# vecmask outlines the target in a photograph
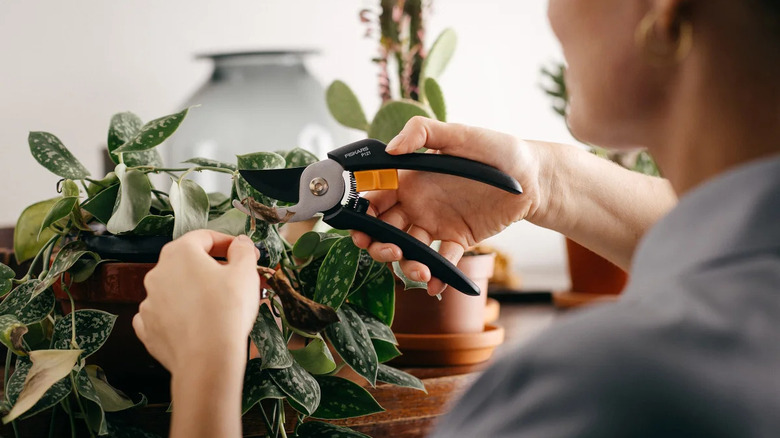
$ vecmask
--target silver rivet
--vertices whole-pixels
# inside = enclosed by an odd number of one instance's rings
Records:
[[[318,177],[313,179],[312,179],[309,185],[310,190],[313,195],[317,196],[321,196],[327,193],[328,189],[328,183],[324,178]]]

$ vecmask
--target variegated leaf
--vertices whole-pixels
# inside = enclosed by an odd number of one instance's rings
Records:
[[[208,222],[209,202],[208,197],[203,188],[193,181],[187,179],[173,182],[169,193],[170,197],[170,201],[174,211],[174,223],[173,238],[176,239],[190,231],[206,228]]]
[[[380,364],[378,369],[377,380],[381,382],[392,384],[398,386],[416,389],[428,393],[422,381],[416,377],[403,371],[397,369],[383,364]]]
[[[81,369],[75,376],[76,389],[79,395],[86,399],[86,410],[88,427],[99,435],[104,435],[108,434],[107,424],[104,410],[100,398],[97,393],[96,389],[88,375],[85,369]]]
[[[378,361],[381,364],[389,361],[401,355],[402,354],[398,349],[396,345],[392,343],[376,339],[371,339],[373,345],[377,355]]]
[[[262,368],[274,368],[278,369],[288,367],[292,365],[293,359],[287,348],[287,344],[267,304],[262,304],[253,328],[250,334],[251,339],[257,347],[262,359]]]
[[[371,339],[377,339],[389,342],[397,345],[398,343],[390,327],[385,324],[377,318],[366,311],[365,309],[347,304],[353,310],[357,313],[364,324]]]
[[[376,317],[386,325],[391,325],[394,317],[395,301],[395,278],[389,267],[383,265],[380,273],[368,281],[358,290],[351,295],[349,299],[351,303],[362,308]]]
[[[303,234],[295,243],[292,250],[294,256],[298,258],[305,259],[310,257],[317,258],[325,255],[330,249],[332,245],[342,237],[331,233],[325,233],[310,231]]]
[[[343,306],[337,312],[340,321],[329,325],[325,330],[327,338],[347,365],[364,378],[374,387],[377,373],[378,359],[368,332],[359,315],[348,306]]]
[[[15,354],[19,356],[23,356],[27,354],[23,341],[23,336],[27,333],[28,329],[26,325],[22,323],[13,315],[9,314],[0,315],[0,341]]]
[[[274,268],[280,263],[285,247],[283,242],[276,231],[270,231],[266,238],[262,240],[264,246],[266,251],[261,253],[261,258],[259,261],[259,265]]]
[[[119,156],[115,150],[126,143],[138,134],[143,125],[142,119],[136,115],[130,112],[122,112],[114,115],[111,120],[108,136],[107,144],[111,159],[116,164],[120,163]],[[126,165],[131,167],[140,166],[148,166],[159,167],[163,166],[163,161],[161,156],[158,151],[155,149],[136,152],[123,153],[123,160]]]
[[[40,232],[42,224],[51,207],[61,198],[55,198],[39,202],[27,207],[22,213],[17,221],[14,231],[14,252],[17,263],[20,264],[36,256],[43,247],[55,234],[53,230],[47,230]]]
[[[237,168],[243,170],[260,170],[285,168],[286,162],[282,156],[273,152],[258,152],[249,154],[237,156]]]
[[[55,174],[61,177],[75,180],[78,179],[83,179],[90,176],[90,172],[72,154],[55,135],[45,132],[30,132],[28,139],[29,147],[34,158],[43,166]]]
[[[304,167],[319,161],[318,157],[312,153],[304,149],[300,148],[294,148],[285,154],[286,167],[289,168],[300,167]]]
[[[295,359],[297,363],[301,365],[305,370],[314,375],[320,375],[330,373],[336,368],[336,364],[332,355],[325,342],[320,338],[316,338],[303,348],[295,350],[290,350],[290,352]]]
[[[243,212],[235,208],[231,208],[226,212],[216,219],[210,220],[207,224],[208,229],[234,236],[244,234],[247,217]]]
[[[3,296],[8,293],[11,289],[13,285],[13,280],[15,277],[15,272],[11,268],[4,264],[0,263],[0,296]]]
[[[187,115],[189,108],[180,112],[162,117],[151,121],[142,126],[136,134],[124,144],[115,149],[115,153],[120,153],[144,151],[152,148],[160,144],[173,134]]]
[[[115,323],[117,316],[109,313],[97,310],[77,310],[75,319],[76,333],[75,339],[78,346],[83,352],[83,358],[87,357],[96,351],[104,344],[111,332]],[[52,338],[52,346],[56,349],[65,350],[71,348],[72,329],[72,320],[74,312],[71,313],[58,320],[54,327]]]
[[[78,196],[68,196],[62,198],[54,204],[47,214],[42,223],[39,231],[39,235],[50,226],[56,222],[66,217],[71,213],[78,202]]]
[[[83,257],[89,257],[99,261],[99,257],[96,253],[86,250],[86,244],[82,241],[74,241],[63,246],[57,254],[47,274],[41,282],[35,286],[33,293],[33,297],[38,295],[57,281],[61,275],[70,269],[77,261]]]
[[[30,352],[29,358],[32,364],[25,376],[21,391],[13,402],[13,409],[2,419],[4,424],[14,420],[35,406],[54,385],[67,376],[75,365],[82,351],[78,350],[38,350]]]
[[[136,407],[145,406],[147,402],[146,398],[142,393],[139,401],[135,402],[122,392],[110,385],[107,380],[105,374],[101,368],[95,365],[87,365],[84,369],[92,384],[100,400],[101,406],[105,412],[117,412]]]
[[[118,164],[114,171],[120,182],[119,192],[112,213],[111,217],[107,223],[107,230],[113,234],[118,234],[128,232],[134,230],[138,224],[149,212],[152,197],[151,188],[151,184],[146,174],[136,170],[128,170],[126,164]]]
[[[33,294],[36,287],[40,282],[38,279],[28,281],[14,289],[0,304],[0,315],[13,315],[22,323],[27,325],[42,321],[53,310],[55,303],[55,298],[53,292],[47,289],[33,298]]]
[[[242,399],[242,415],[249,411],[255,405],[261,401],[267,399],[285,399],[285,394],[276,384],[272,378],[269,371],[263,369],[260,359],[252,359],[247,364],[244,380]]]
[[[305,437],[340,438],[370,438],[369,436],[345,427],[319,421],[310,421],[302,423],[296,430],[297,437]]]
[[[320,419],[342,419],[351,418],[374,414],[385,411],[369,392],[360,386],[346,379],[333,376],[322,376],[316,378],[321,390],[321,399],[318,409],[310,416]]]
[[[308,372],[295,362],[291,366],[283,369],[267,369],[275,384],[288,396],[288,401],[294,409],[306,415],[311,415],[316,410],[320,403],[321,393],[319,385],[315,379]]]
[[[194,164],[198,166],[209,167],[232,170],[233,171],[237,170],[237,166],[235,164],[223,162],[222,161],[206,158],[196,157],[185,161],[182,163]]]
[[[334,243],[328,252],[319,271],[315,294],[313,300],[336,309],[340,307],[346,298],[354,281],[358,266],[360,254],[360,249],[355,246],[351,238],[345,237]]]
[[[153,215],[149,214],[143,218],[132,232],[133,235],[140,236],[171,236],[173,232],[175,220],[173,215]]]

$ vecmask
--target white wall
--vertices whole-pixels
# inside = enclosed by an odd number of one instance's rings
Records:
[[[374,65],[368,60],[374,55],[375,43],[362,37],[365,28],[358,22],[358,9],[376,3],[368,0],[136,0],[120,2],[100,0],[0,1],[0,188],[0,224],[13,224],[22,209],[33,201],[53,196],[56,177],[41,169],[29,154],[26,139],[29,130],[53,131],[87,167],[99,172],[99,152],[111,114],[128,109],[147,119],[177,109],[208,76],[211,68],[206,61],[193,61],[193,53],[240,49],[314,47],[322,49],[322,55],[310,61],[310,69],[324,84],[338,77],[350,83],[370,110],[377,105]],[[569,142],[570,138],[538,86],[540,65],[560,58],[560,50],[547,24],[545,0],[436,0],[429,28],[431,37],[447,26],[456,28],[460,38],[459,50],[441,82],[448,100],[450,120],[506,131],[522,137]],[[560,287],[560,281],[533,281],[533,272],[563,273],[563,249],[560,237],[527,224],[516,224],[492,243],[513,253],[519,269],[529,274],[530,287]]]

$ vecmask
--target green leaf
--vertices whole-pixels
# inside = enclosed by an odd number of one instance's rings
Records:
[[[97,220],[105,225],[110,219],[114,211],[114,207],[117,203],[117,199],[119,192],[120,184],[114,184],[109,187],[99,192],[92,197],[86,200],[81,206],[81,208],[93,215]]]
[[[351,295],[349,299],[352,304],[360,307],[376,317],[386,325],[392,325],[395,307],[395,278],[389,267],[383,265],[380,273],[367,281],[362,287]]]
[[[90,176],[90,172],[80,163],[55,135],[45,132],[30,132],[28,139],[29,146],[32,154],[36,161],[55,174],[61,177],[74,180],[79,179],[83,179]]]
[[[318,258],[325,255],[336,242],[343,237],[330,233],[325,233],[310,231],[303,234],[295,243],[292,250],[294,256],[303,259],[310,258],[308,257]]]
[[[356,274],[361,250],[355,246],[351,238],[345,237],[335,242],[329,250],[319,271],[317,283],[314,297],[314,301],[331,307],[337,310],[345,300],[354,281]]]
[[[83,350],[83,358],[87,357],[96,351],[104,344],[111,332],[115,323],[117,316],[109,313],[97,310],[78,310],[75,312],[76,332],[76,343],[79,348]],[[58,320],[54,326],[52,338],[52,344],[53,348],[63,350],[70,349],[72,320],[74,312],[71,313]]]
[[[87,198],[91,198],[119,182],[116,174],[112,171],[107,174],[103,179],[89,183],[87,187]]]
[[[14,252],[17,263],[20,264],[36,256],[43,247],[55,234],[54,231],[46,230],[39,235],[43,221],[52,207],[61,198],[54,198],[33,204],[24,210],[17,221],[14,231]]]
[[[367,311],[359,307],[354,307],[350,305],[350,306],[359,316],[366,327],[370,338],[386,341],[397,345],[398,343],[390,327],[380,320],[367,312]]]
[[[267,399],[284,399],[285,395],[271,377],[270,372],[262,368],[260,359],[252,359],[247,363],[244,380],[242,399],[242,415],[247,413],[252,407],[261,401]]]
[[[234,171],[237,170],[237,166],[233,164],[224,162],[217,160],[206,158],[196,157],[185,161],[182,163],[194,164],[198,166],[207,167],[213,167],[222,169],[226,169]]]
[[[349,306],[342,306],[337,312],[340,321],[329,325],[325,330],[326,336],[345,363],[356,372],[367,380],[374,387],[377,373],[378,359],[367,330],[359,315]]]
[[[321,394],[320,388],[316,380],[308,372],[295,362],[291,366],[283,369],[268,369],[269,373],[276,384],[288,397],[288,401],[294,409],[306,415],[311,415],[317,408],[320,402]]]
[[[297,362],[307,371],[312,374],[318,375],[330,373],[336,368],[336,364],[330,351],[324,341],[320,338],[316,338],[302,349],[290,350],[290,352]]]
[[[0,315],[0,341],[15,354],[19,356],[23,356],[27,354],[23,341],[23,336],[27,333],[28,329],[26,325],[22,323],[13,315],[9,314]]]
[[[6,294],[10,291],[13,285],[13,280],[15,277],[15,272],[11,268],[4,264],[0,263],[0,295],[4,296]]]
[[[237,156],[237,168],[241,170],[255,170],[278,169],[285,168],[286,164],[286,160],[279,154],[272,152],[258,152],[249,154]]]
[[[118,148],[136,136],[140,131],[143,125],[142,120],[136,115],[130,112],[122,112],[114,115],[111,120],[108,136],[107,144],[111,159],[116,164],[120,164],[119,155],[114,151]],[[144,166],[163,167],[163,161],[157,149],[137,152],[130,152],[123,154],[123,160],[125,164],[131,167],[138,166]]]
[[[377,355],[378,361],[381,364],[389,361],[403,354],[398,350],[397,346],[392,343],[376,339],[371,339],[373,345]]]
[[[139,131],[125,143],[114,150],[115,153],[122,153],[144,151],[152,148],[160,144],[174,133],[186,116],[189,109],[186,109],[181,112],[165,116],[151,121],[142,126]]]
[[[385,411],[369,392],[360,386],[346,379],[335,377],[323,376],[316,378],[320,386],[322,395],[320,404],[316,411],[311,415],[313,418],[324,419],[342,419],[358,417]]]
[[[421,86],[425,85],[425,79],[430,78],[438,78],[443,73],[450,61],[453,55],[457,45],[457,37],[456,33],[453,29],[449,28],[443,31],[437,38],[428,53],[423,63],[421,70]]]
[[[82,258],[77,261],[68,271],[71,280],[75,283],[80,283],[86,281],[93,274],[96,269],[104,260],[97,260],[93,258]]]
[[[284,156],[286,163],[285,167],[289,168],[298,167],[304,167],[319,161],[318,157],[312,153],[304,149],[300,148],[294,148],[286,154]]]
[[[126,394],[110,385],[103,370],[99,367],[95,365],[86,365],[84,370],[89,378],[100,401],[102,407],[105,412],[117,412],[129,409],[129,408],[145,406],[147,402],[146,396],[141,395],[139,402],[133,402]]]
[[[0,303],[0,315],[13,315],[22,323],[27,325],[42,321],[53,310],[55,303],[55,298],[52,291],[47,289],[33,298],[33,293],[36,287],[41,282],[35,279],[26,282],[15,289]]]
[[[29,368],[18,366],[22,361],[17,361],[18,370],[15,375],[21,371],[25,373],[20,392],[13,394],[12,387],[9,381],[9,400],[13,405],[13,409],[1,420],[6,424],[24,414],[32,415],[42,409],[38,409],[39,405],[44,404],[50,406],[62,399],[70,393],[70,385],[67,385],[67,392],[54,387],[65,379],[67,383],[67,377],[79,358],[80,350],[38,350],[30,352],[29,358],[32,363]],[[19,384],[15,383],[13,389],[14,391]],[[57,400],[50,404],[53,399]]]
[[[386,143],[393,139],[404,127],[409,120],[416,116],[431,117],[426,107],[418,102],[411,100],[397,100],[395,101],[390,101],[383,105],[377,113],[368,131],[368,136]]]
[[[232,208],[216,219],[210,220],[207,224],[208,229],[216,231],[233,236],[237,236],[245,233],[245,227],[247,216],[238,209]]]
[[[435,79],[431,77],[425,79],[425,85],[424,87],[426,100],[433,111],[437,119],[443,122],[446,122],[447,114],[446,105],[441,87]]]
[[[403,371],[397,369],[380,363],[378,371],[377,380],[381,382],[392,384],[398,386],[416,389],[428,393],[422,381],[416,377]]]
[[[166,215],[162,216],[149,214],[143,218],[132,232],[133,235],[140,236],[171,236],[173,232],[175,220],[173,215]]]
[[[170,201],[174,211],[174,216],[175,220],[173,234],[173,238],[176,239],[189,231],[206,228],[208,223],[209,200],[207,195],[203,188],[193,181],[184,179],[178,182],[173,181],[170,191]]]
[[[39,284],[35,288],[33,292],[33,297],[35,297],[53,284],[59,279],[60,275],[68,271],[77,261],[83,257],[89,257],[99,261],[99,257],[96,253],[86,250],[86,244],[82,241],[72,241],[61,248],[51,265],[47,274]]]
[[[333,424],[317,421],[307,421],[300,425],[296,430],[296,436],[300,437],[313,438],[317,437],[326,438],[370,438],[369,436],[345,427],[339,426]]]
[[[375,261],[366,250],[361,250],[359,258],[358,267],[355,279],[351,287],[350,294],[356,291],[377,274],[378,274],[383,265],[383,264]]]
[[[257,347],[261,355],[262,361],[262,368],[276,368],[274,369],[286,368],[292,365],[293,359],[288,351],[285,339],[274,318],[268,305],[263,303],[260,308],[258,315],[253,328],[250,334],[251,339]]]
[[[77,393],[87,400],[86,406],[87,422],[91,430],[95,431],[100,435],[104,435],[108,434],[107,425],[105,414],[101,401],[94,386],[85,369],[81,369],[76,375],[75,380]]]
[[[107,224],[107,230],[113,234],[118,234],[134,230],[138,224],[149,212],[152,195],[151,191],[152,187],[146,174],[136,170],[128,170],[126,164],[118,164],[115,169],[115,173],[120,182],[120,190],[113,209],[112,215]]]
[[[263,241],[266,250],[267,258],[265,254],[261,254],[261,258],[258,262],[260,266],[275,268],[280,263],[285,247],[283,242],[277,232],[269,232],[267,236]]]
[[[332,116],[341,124],[348,127],[364,131],[368,131],[369,123],[358,99],[352,90],[342,81],[336,80],[328,88],[326,92],[326,100],[328,108]]]
[[[60,220],[67,217],[78,203],[78,197],[74,196],[68,196],[60,199],[54,204],[47,214],[43,222],[39,231],[39,235],[51,225]]]
[[[392,263],[393,271],[396,276],[403,282],[404,286],[404,290],[417,289],[422,289],[427,290],[427,283],[413,280],[408,277],[402,270],[400,266],[400,263],[396,261]]]

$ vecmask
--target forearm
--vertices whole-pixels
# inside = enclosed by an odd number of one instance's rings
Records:
[[[192,367],[173,373],[172,380],[173,411],[170,437],[175,438],[214,437],[242,437],[241,416],[241,400],[246,357],[233,354],[210,360],[194,357],[192,363]]]
[[[554,144],[536,143],[539,147],[542,162],[540,178],[544,208],[539,209],[540,215],[530,220],[539,225],[560,232],[625,269],[629,269],[637,244],[646,231],[676,204],[677,198],[668,181],[630,171],[615,164],[574,147]]]

